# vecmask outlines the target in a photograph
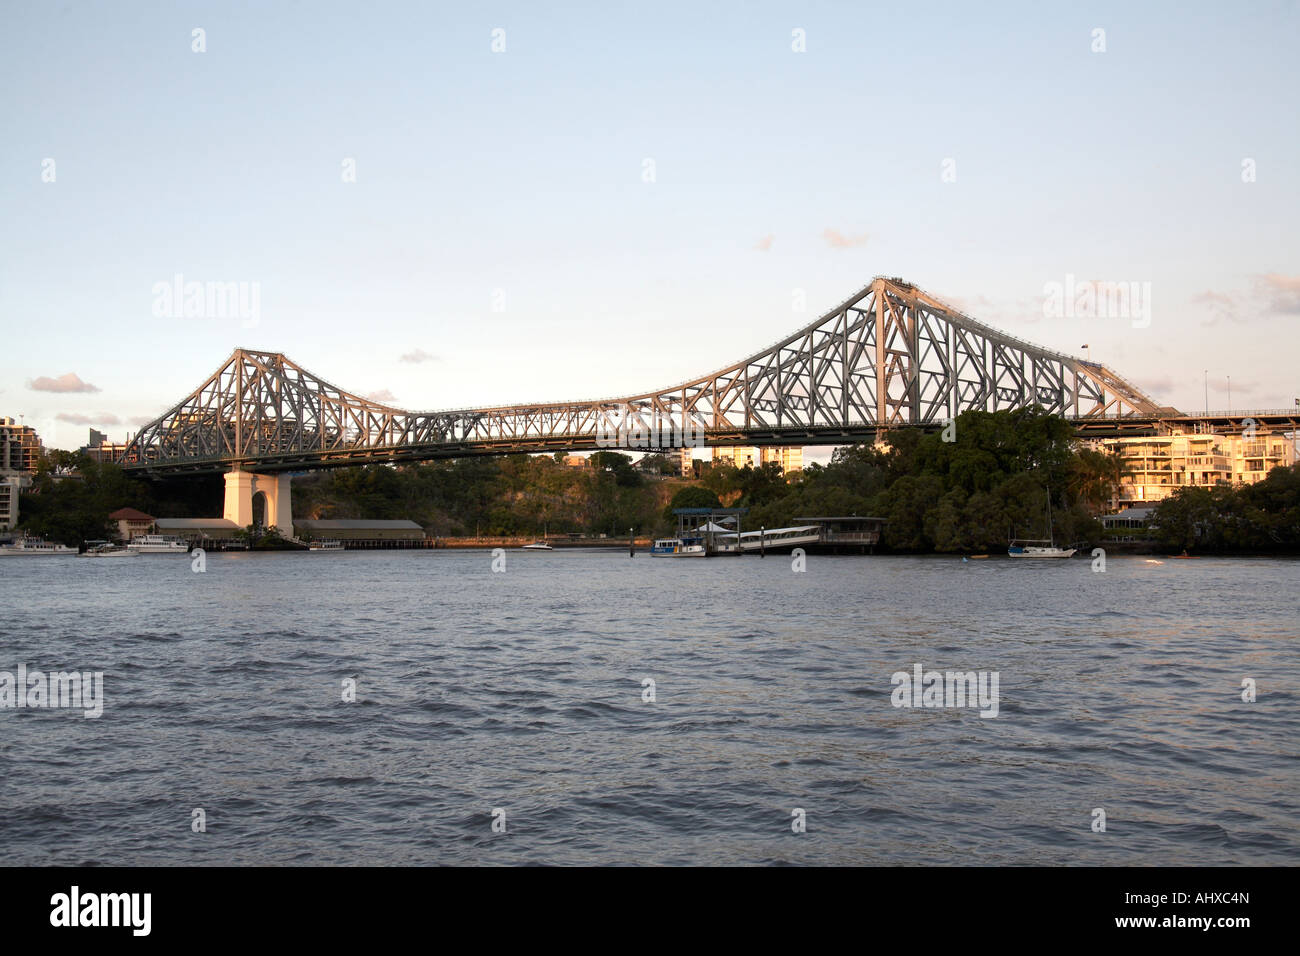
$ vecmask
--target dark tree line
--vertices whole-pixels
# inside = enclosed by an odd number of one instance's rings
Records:
[[[1032,408],[1018,411],[963,413],[946,431],[927,433],[904,428],[889,433],[881,446],[856,445],[837,449],[829,466],[810,465],[788,485],[752,478],[738,501],[753,508],[745,524],[772,527],[790,524],[799,516],[862,515],[887,519],[882,542],[888,549],[911,552],[990,551],[1005,547],[1010,538],[1048,538],[1048,498],[1056,541],[1081,544],[1100,539],[1102,528],[1095,516],[1103,510],[1122,471],[1116,459],[1076,446],[1073,427],[1066,420]]]
[[[1183,487],[1158,505],[1152,517],[1154,539],[1168,549],[1232,552],[1300,552],[1300,464],[1284,468],[1275,468],[1260,482],[1244,486]]]

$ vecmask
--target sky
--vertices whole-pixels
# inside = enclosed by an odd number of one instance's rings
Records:
[[[605,397],[648,391],[721,368],[786,336],[881,275],[902,277],[1012,335],[1108,365],[1159,401],[1186,410],[1290,407],[1300,392],[1300,188],[1296,2],[1214,3],[628,3],[510,4],[238,2],[4,2],[0,7],[0,416],[24,417],[51,447],[77,448],[93,426],[118,441],[186,396],[239,347],[281,352],[337,386],[412,410]],[[1134,282],[1150,292],[1149,320],[1044,312],[1050,287],[1070,281]],[[241,282],[246,305],[194,316],[161,292],[180,282]]]

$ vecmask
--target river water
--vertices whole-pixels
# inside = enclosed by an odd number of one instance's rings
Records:
[[[0,853],[6,864],[1300,864],[1300,651],[1296,560],[1111,558],[1101,574],[1087,561],[809,556],[801,574],[788,556],[676,560],[610,551],[509,552],[497,573],[490,552],[373,552],[208,555],[201,574],[186,557],[0,559],[0,671],[102,671],[102,717],[70,709],[0,708]],[[934,670],[997,674],[997,717],[968,706],[897,707],[892,674]],[[1257,700],[1242,701],[1245,679],[1255,681]]]

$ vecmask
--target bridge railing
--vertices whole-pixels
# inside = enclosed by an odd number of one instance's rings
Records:
[[[1293,417],[1300,418],[1300,406],[1290,408],[1231,410],[1212,410],[1205,412],[1192,412],[1183,417],[1200,418],[1228,418],[1251,417]]]

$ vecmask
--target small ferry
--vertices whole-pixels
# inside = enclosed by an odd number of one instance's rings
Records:
[[[324,540],[312,541],[308,546],[308,550],[315,552],[335,552],[344,550],[343,544],[340,540],[332,539],[322,539]]]
[[[654,541],[651,550],[652,556],[677,557],[703,557],[707,554],[703,538],[684,538],[658,539]]]
[[[0,546],[0,556],[59,556],[76,555],[78,550],[66,546],[60,543],[51,543],[35,537],[23,537],[6,546]]]
[[[177,536],[154,534],[147,534],[133,537],[128,544],[128,548],[142,554],[174,553],[185,554],[189,552],[189,545],[185,540]]]

